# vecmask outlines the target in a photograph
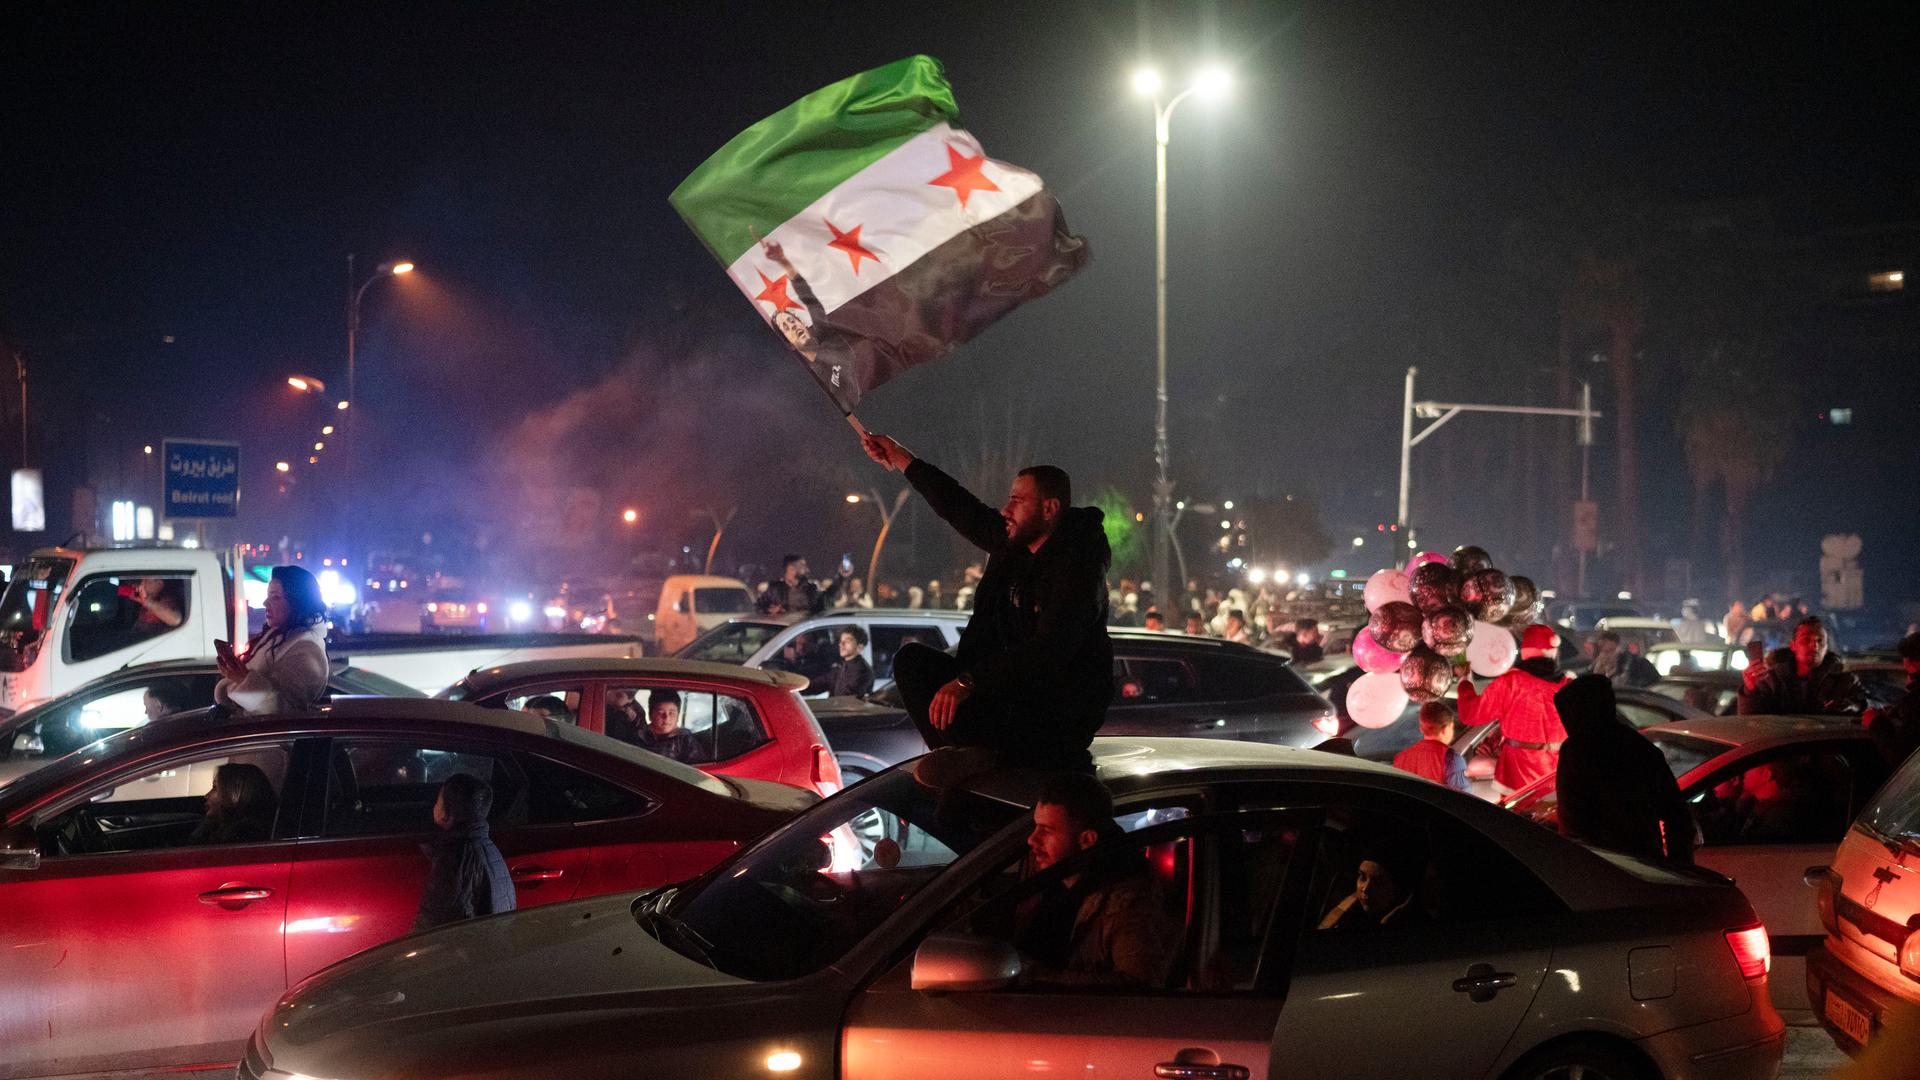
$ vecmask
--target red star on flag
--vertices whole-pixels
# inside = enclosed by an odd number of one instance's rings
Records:
[[[756,301],[768,302],[774,306],[774,315],[786,309],[800,309],[800,305],[792,300],[788,292],[789,278],[783,274],[779,279],[769,279],[764,272],[757,271],[765,288],[755,297]]]
[[[830,247],[841,250],[848,255],[854,272],[858,274],[861,265],[860,260],[864,258],[879,262],[878,257],[861,244],[859,235],[864,225],[856,225],[850,230],[843,232],[830,221],[826,221],[827,228],[834,234],[834,239],[828,243]]]
[[[963,208],[967,205],[971,193],[975,191],[1001,191],[994,182],[984,176],[981,170],[986,159],[984,155],[969,157],[950,144],[947,148],[950,165],[949,171],[928,182],[930,186],[947,186],[955,191]]]

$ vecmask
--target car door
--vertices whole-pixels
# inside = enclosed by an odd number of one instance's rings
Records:
[[[1044,948],[1020,928],[1020,914],[1065,876],[1138,875],[1161,906],[1157,916],[1165,930],[1164,978],[1150,984],[1112,985],[1028,959],[1021,983],[994,989],[950,992],[914,989],[911,955],[854,998],[847,1014],[841,1075],[849,1080],[932,1080],[1043,1075],[1127,1077],[1237,1075],[1259,1080],[1271,1075],[1272,1034],[1285,998],[1280,947],[1297,924],[1311,860],[1295,859],[1304,819],[1279,814],[1180,817],[1185,807],[1172,807],[1174,819],[1106,840],[1074,861],[1022,882],[1016,865],[997,870],[929,931]],[[1218,1073],[1168,1071],[1211,1067]]]
[[[190,753],[77,787],[38,820],[42,857],[37,869],[0,869],[0,1046],[5,1046],[5,1065],[22,1075],[173,1066],[235,1059],[260,1015],[286,988],[281,939],[301,782],[289,741],[257,741]],[[226,765],[259,769],[274,793],[275,805],[265,810],[259,842],[218,843],[199,835],[210,778]]]
[[[1886,768],[1867,740],[1855,737],[1794,744],[1757,753],[1687,784],[1684,794],[1701,834],[1695,862],[1733,879],[1748,898],[1769,935],[1774,962],[1769,987],[1776,1007],[1785,1010],[1810,1010],[1804,977],[1806,953],[1826,935],[1803,875],[1808,867],[1827,863],[1865,801],[1886,777]]]
[[[1442,1053],[1445,1065],[1425,1065],[1433,1075],[1484,1076],[1526,1015],[1547,970],[1564,906],[1512,856],[1430,804],[1382,794],[1329,806],[1318,835],[1314,884],[1308,897],[1309,915],[1290,975],[1286,1006],[1275,1033],[1276,1077],[1387,1076],[1406,1073],[1409,1063]],[[1351,903],[1363,863],[1388,866],[1400,881],[1402,908],[1381,922]]]
[[[456,772],[483,778],[492,789],[491,834],[513,874],[517,904],[522,907],[570,899],[586,872],[589,854],[570,822],[545,821],[531,810],[538,799],[512,749],[469,739],[372,735],[334,738],[327,747],[322,775],[308,809],[318,834],[300,845],[293,868],[287,914],[287,974],[294,982],[346,956],[411,932],[428,871],[427,845],[437,834],[431,815],[440,784]]]

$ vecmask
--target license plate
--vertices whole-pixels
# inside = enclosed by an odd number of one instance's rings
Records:
[[[1868,1043],[1871,1031],[1871,1017],[1866,1011],[1855,1006],[1830,990],[1825,995],[1824,1012],[1826,1018],[1858,1045],[1864,1046]]]

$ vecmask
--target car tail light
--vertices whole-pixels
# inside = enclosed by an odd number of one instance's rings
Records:
[[[1332,715],[1324,715],[1316,718],[1312,723],[1314,727],[1323,734],[1330,738],[1339,736],[1340,723],[1337,717]]]
[[[1841,877],[1827,866],[1810,867],[1803,875],[1803,881],[1816,890],[1815,903],[1821,924],[1828,934],[1837,937],[1841,934],[1837,918],[1836,899],[1843,883]]]
[[[832,794],[840,789],[841,774],[831,752],[827,747],[816,745],[813,749],[812,776],[813,786],[824,797]]]
[[[1725,931],[1725,938],[1745,979],[1764,977],[1770,970],[1771,954],[1769,938],[1764,926],[1756,924],[1742,929]]]

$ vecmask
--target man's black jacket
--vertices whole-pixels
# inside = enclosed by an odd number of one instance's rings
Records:
[[[974,598],[974,609],[955,653],[962,670],[973,676],[975,697],[988,707],[999,707],[1034,716],[1036,748],[1084,749],[1103,721],[1112,690],[1112,647],[1107,631],[1108,601],[1106,574],[1112,557],[1098,507],[1066,507],[1050,537],[1036,553],[1007,541],[1005,518],[936,467],[917,459],[904,471],[907,479],[941,518],[990,556]]]

